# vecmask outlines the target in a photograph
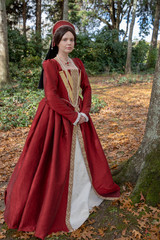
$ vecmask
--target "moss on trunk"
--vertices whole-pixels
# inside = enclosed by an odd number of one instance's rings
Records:
[[[126,182],[136,183],[137,179],[138,179],[138,175],[135,168],[134,164],[135,162],[135,158],[139,157],[138,154],[133,155],[128,161],[127,161],[121,164],[118,168],[118,169],[113,171],[112,173],[114,181],[119,184],[122,184]]]
[[[160,146],[158,146],[157,149],[154,150],[146,156],[145,160],[145,164],[140,174],[133,192],[132,195],[132,201],[135,202],[139,202],[141,193],[142,193],[145,199],[147,204],[154,206],[158,206],[156,205],[160,203]]]

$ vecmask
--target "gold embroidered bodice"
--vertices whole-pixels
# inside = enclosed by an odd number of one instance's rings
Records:
[[[77,67],[74,64],[75,68],[69,69],[64,69],[64,66],[58,61],[62,68],[62,69],[59,73],[65,86],[68,93],[69,102],[70,102],[73,107],[74,107],[77,112],[78,110],[78,101],[80,89],[81,73]]]

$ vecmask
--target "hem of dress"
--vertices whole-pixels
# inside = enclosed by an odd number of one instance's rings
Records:
[[[84,162],[86,166],[87,171],[91,182],[91,184],[95,193],[96,193],[96,195],[102,199],[107,200],[117,200],[121,197],[105,197],[99,194],[94,187],[92,183],[92,178],[89,167],[86,153],[84,145],[82,133],[79,124],[78,127],[78,136],[82,152],[83,158],[84,158]]]

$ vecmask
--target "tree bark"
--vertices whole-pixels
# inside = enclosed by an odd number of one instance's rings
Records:
[[[151,46],[155,48],[157,47],[157,43],[158,33],[159,27],[160,13],[160,0],[157,0],[156,8],[155,17],[153,29],[152,35]]]
[[[27,30],[26,28],[27,16],[27,4],[26,0],[23,0],[23,7],[22,11],[23,25],[23,33],[25,40],[24,56],[25,57],[26,57],[26,53],[27,43],[26,45],[27,38],[26,34]]]
[[[41,37],[41,0],[36,0],[36,40],[37,44],[36,47],[36,51],[38,56],[41,57],[42,52],[42,48],[41,41],[42,40]]]
[[[155,65],[156,60],[157,56],[157,46],[158,32],[159,28],[160,12],[160,0],[157,0],[156,7],[154,23],[153,28],[152,36],[149,52],[147,62],[147,68],[153,68]]]
[[[69,10],[68,5],[68,0],[64,0],[63,3],[63,20],[67,20],[68,22],[68,8]]]
[[[23,8],[22,12],[23,22],[23,34],[25,37],[26,39],[26,27],[27,15],[27,11],[26,10],[27,4],[25,0],[23,0]]]
[[[9,65],[8,48],[8,37],[7,26],[6,9],[5,2],[4,0],[0,0],[0,87],[4,84],[9,82]]]
[[[127,56],[126,62],[125,73],[130,73],[131,71],[131,64],[132,48],[132,40],[133,30],[135,22],[136,12],[137,4],[137,0],[134,0],[133,4],[132,17],[130,28],[129,35],[128,43]]]
[[[41,0],[36,0],[36,32],[39,36],[40,38],[41,36]]]
[[[144,136],[141,144],[137,152],[122,166],[118,170],[113,173],[115,176],[115,180],[122,183],[123,182],[129,181],[136,184],[132,196],[132,200],[137,203],[140,199],[141,192],[145,198],[147,203],[156,206],[160,201],[160,152],[160,96],[160,47],[159,49],[159,54],[156,66],[155,72],[152,89],[150,104],[149,108]]]
[[[124,41],[127,35],[129,23],[130,11],[131,11],[131,7],[130,5],[127,16],[127,19],[126,24],[127,22],[125,33],[123,38],[123,42]]]

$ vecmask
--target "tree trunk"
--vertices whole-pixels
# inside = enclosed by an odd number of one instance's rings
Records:
[[[23,34],[25,37],[26,39],[26,23],[27,17],[26,10],[27,4],[25,0],[23,0],[23,8],[22,12],[23,22]]]
[[[36,0],[36,43],[37,41],[36,51],[38,56],[41,57],[42,52],[41,37],[41,0]]]
[[[131,71],[131,64],[132,48],[132,40],[133,30],[135,22],[136,12],[137,4],[137,0],[134,0],[133,4],[132,19],[130,27],[129,36],[128,42],[127,57],[126,62],[125,73],[130,73]]]
[[[124,42],[127,35],[128,30],[129,20],[131,8],[131,7],[130,5],[128,12],[126,22],[127,23],[125,33],[123,37],[123,40]]]
[[[115,179],[119,182],[124,182],[129,181],[136,184],[134,190],[132,194],[132,200],[137,203],[140,199],[141,192],[145,198],[147,203],[156,206],[160,201],[160,141],[160,83],[160,47],[159,50],[159,54],[156,66],[154,78],[150,103],[144,136],[141,144],[138,150],[120,169],[115,172]]]
[[[25,58],[26,56],[26,50],[27,46],[26,43],[27,39],[26,32],[27,32],[26,28],[27,14],[27,4],[26,0],[23,0],[23,8],[22,12],[23,24],[23,33],[25,40],[24,56]]]
[[[151,46],[155,48],[157,47],[157,43],[158,33],[159,27],[160,13],[160,0],[157,0],[156,8],[155,17],[153,29],[151,44]]]
[[[36,32],[39,36],[40,38],[41,36],[41,0],[36,0]]]
[[[8,39],[7,26],[6,9],[5,2],[4,0],[0,0],[0,87],[4,84],[9,82],[9,65],[8,48]]]
[[[68,5],[68,0],[64,0],[63,3],[63,20],[67,20],[68,22],[68,8],[69,10]]]
[[[154,23],[153,28],[152,37],[151,41],[150,48],[147,61],[147,68],[153,68],[155,65],[156,60],[157,56],[157,46],[158,32],[159,28],[160,12],[160,0],[157,0],[156,7]]]

